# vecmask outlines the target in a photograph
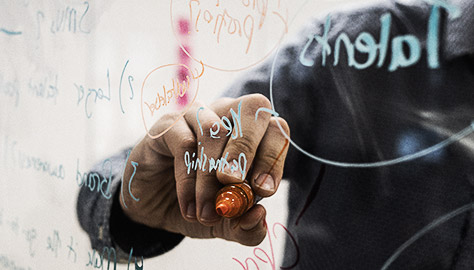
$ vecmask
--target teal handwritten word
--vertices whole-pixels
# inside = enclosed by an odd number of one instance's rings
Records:
[[[73,246],[74,246],[74,240],[72,236],[70,238],[71,240],[69,245],[67,246],[68,250],[68,254],[67,258],[69,259],[71,254],[74,254],[74,263],[76,263],[77,257],[76,251],[75,250]],[[76,245],[77,247],[77,243],[75,243]]]
[[[18,147],[18,142],[12,139],[8,136],[4,136],[3,147],[2,146],[4,161],[5,168],[9,168],[16,167],[22,170],[33,170],[44,173],[52,177],[59,179],[65,179],[65,167],[61,164],[55,164],[52,162],[41,157],[36,157],[26,152],[22,151],[20,147]]]
[[[18,217],[17,216],[14,220],[7,222],[10,228],[10,230],[18,236],[20,230],[20,226],[18,221]]]
[[[102,268],[103,266],[103,259],[101,254],[97,255],[100,257],[96,257],[96,250],[93,250],[92,255],[89,251],[88,253],[88,257],[89,257],[87,265],[86,263],[86,268],[87,266],[91,266],[95,268]],[[115,253],[115,250],[114,251]]]
[[[138,202],[140,199],[135,197],[132,193],[131,188],[132,182],[137,170],[138,163],[134,161],[131,161],[131,165],[133,166],[134,170],[130,178],[130,179],[128,187],[129,194],[132,198],[134,200]],[[126,209],[127,208],[128,208],[125,202],[123,192],[123,182],[124,184],[123,177],[126,165],[128,164],[128,162],[130,155],[131,151],[128,151],[126,160],[123,166],[122,172],[121,185],[121,193],[122,201]]]
[[[35,252],[33,248],[33,244],[37,237],[37,232],[35,228],[31,228],[27,230],[23,230],[23,233],[25,237],[25,239],[28,243],[29,249],[29,254],[32,258],[33,257],[35,256]]]
[[[54,230],[52,235],[47,237],[47,244],[46,249],[52,252],[57,259],[58,256],[58,252],[61,247],[61,240],[59,234],[60,233],[56,230]]]
[[[22,266],[18,266],[16,262],[8,257],[8,256],[1,254],[0,255],[0,265],[2,269],[7,270],[31,270],[31,268],[30,267],[26,268]]]
[[[237,139],[239,136],[243,138],[241,123],[241,115],[242,99],[238,105],[238,109],[237,114],[231,107],[230,112],[232,117],[233,125],[227,116],[222,116],[220,120],[205,128],[209,128],[209,133],[211,138],[219,139],[221,137],[216,135],[219,134],[221,124],[228,132],[225,137],[231,136],[232,139]],[[232,160],[230,164],[227,160],[229,152],[227,152],[223,157],[215,159],[210,157],[209,162],[208,170],[210,174],[214,170],[223,172],[226,167],[230,168],[231,172],[240,171],[242,176],[243,181],[247,164],[246,154],[242,153],[239,154],[238,160]],[[206,171],[207,156],[204,152],[204,148],[202,145],[200,153],[200,156],[196,157],[196,153],[192,153],[192,157],[188,150],[185,152],[184,157],[185,164],[187,168],[187,173],[190,175],[191,169],[195,171],[199,170]],[[199,117],[200,111],[204,110],[204,107],[200,107],[196,113],[196,119],[202,136],[204,133]],[[201,141],[197,144],[200,145]]]
[[[49,75],[51,76],[47,76],[43,77],[40,81],[33,81],[33,79],[30,79],[28,85],[28,93],[34,96],[35,97],[47,99],[53,99],[55,104],[56,104],[56,100],[58,95],[59,95],[59,91],[57,87],[58,75]]]
[[[96,254],[96,250],[91,251],[93,252],[88,252],[88,258],[89,256],[88,262],[85,267],[90,266],[96,268],[100,268],[104,269],[104,259],[107,254],[106,264],[107,262],[107,270],[109,270],[112,262],[113,264],[113,269],[116,270],[117,261],[117,257],[116,250],[112,247],[105,247],[102,249],[102,253],[98,252]],[[137,263],[137,258],[133,256],[133,248],[130,250],[128,262],[127,269],[128,270],[133,257],[134,258],[135,270],[143,270],[143,257],[141,257],[141,267]]]
[[[93,113],[89,113],[89,106],[88,106],[91,96],[93,99],[94,104],[96,104],[98,99],[100,100],[104,99],[110,102],[111,97],[110,96],[111,89],[110,88],[110,82],[109,69],[107,69],[108,95],[105,95],[103,90],[101,89],[103,88],[94,89],[96,88],[88,88],[87,91],[87,95],[85,98],[84,107],[87,118],[91,118]],[[84,97],[86,91],[83,85],[78,85],[74,83],[74,85],[76,88],[78,92],[78,97],[77,106],[81,102]]]
[[[3,76],[4,75],[0,73],[0,94],[4,95],[8,97],[13,98],[15,103],[14,103],[17,108],[19,104],[20,92],[20,84],[18,80],[5,80]]]
[[[22,152],[19,152],[19,159],[20,169],[32,169],[36,171],[45,173],[50,176],[60,179],[65,179],[65,167],[61,164],[57,165],[53,165],[49,162],[39,157],[30,156]]]
[[[231,139],[236,139],[238,136],[243,137],[241,125],[241,111],[242,99],[238,106],[238,110],[237,114],[231,107],[230,112],[232,116],[233,124],[232,126],[230,121],[227,116],[222,116],[221,121],[217,121],[213,123],[213,124],[209,129],[211,138],[220,138],[220,136],[216,136],[220,130],[220,124],[229,132],[225,135],[227,136],[231,135]],[[205,108],[200,106],[196,114],[196,118],[200,129],[201,135],[203,135],[203,129],[199,119],[199,112]],[[233,131],[233,130],[235,130],[235,135]]]
[[[102,100],[107,102],[111,102],[111,82],[109,69],[107,69],[107,88],[105,91],[101,88],[88,88],[83,85],[74,84],[77,91],[77,106],[79,106],[83,100],[85,113],[87,118],[91,118],[93,114],[90,110],[90,103],[97,104],[98,100]],[[130,60],[127,60],[122,70],[122,73],[120,79],[118,93],[119,91],[119,103],[122,113],[125,113],[122,102],[122,90],[123,78],[124,74]],[[132,84],[134,77],[129,74],[128,79],[131,94],[130,96],[130,100],[134,98],[134,93]]]
[[[87,31],[83,29],[83,21],[88,12],[90,6],[88,1],[83,2],[84,7],[85,6],[79,19],[78,17],[76,8],[68,6],[65,7],[56,11],[56,17],[51,20],[51,24],[50,29],[51,33],[55,34],[59,32],[82,33],[89,34],[90,30]]]
[[[137,262],[137,258],[135,256],[134,258],[134,262],[135,270],[143,270],[144,266],[143,268],[143,255],[141,258],[141,266],[139,266]],[[133,247],[130,252],[128,261],[127,270],[129,270],[130,264],[132,257],[133,251]]]
[[[102,164],[102,168],[105,172],[108,168],[108,179],[104,176],[101,180],[101,176],[97,172],[85,173],[82,174],[79,169],[79,159],[77,159],[76,180],[77,186],[81,187],[84,185],[88,187],[90,191],[95,191],[101,193],[102,196],[107,199],[110,199],[112,195],[110,191],[110,187],[112,180],[112,164],[108,158]]]
[[[359,34],[353,43],[347,34],[343,32],[336,38],[334,49],[334,60],[333,65],[337,67],[340,57],[340,51],[342,46],[346,48],[348,66],[358,69],[365,69],[373,65],[378,57],[377,67],[382,67],[385,61],[389,45],[389,40],[391,24],[391,13],[384,13],[380,18],[381,27],[380,31],[379,44],[371,34],[367,32],[363,32]],[[408,34],[394,37],[391,42],[391,60],[387,70],[392,71],[411,66],[417,63],[421,56],[421,47],[419,39],[413,35]],[[455,17],[459,16],[458,12],[455,7],[441,0],[424,0],[429,2],[433,5],[431,11],[428,24],[426,43],[427,59],[429,68],[435,69],[439,67],[439,30],[440,8],[443,8],[453,13]],[[321,46],[321,55],[322,67],[326,66],[327,56],[331,55],[332,49],[328,41],[328,35],[331,25],[331,18],[328,14],[324,27],[323,35],[310,35],[307,42],[304,47],[299,56],[299,62],[305,66],[310,67],[315,64],[315,60],[307,57],[307,52],[311,45],[315,42]],[[356,62],[355,55],[356,51],[367,56],[366,62]]]
[[[209,162],[208,170],[210,174],[214,170],[223,172],[226,167],[230,167],[231,173],[235,171],[240,171],[242,176],[242,180],[244,180],[245,171],[247,164],[246,154],[242,153],[239,154],[238,161],[234,159],[230,164],[227,160],[229,154],[228,151],[223,157],[216,159],[210,157]],[[189,152],[190,151],[186,151],[184,155],[184,161],[187,168],[187,174],[190,174],[191,169],[195,171],[199,170],[206,171],[207,156],[204,152],[204,147],[201,147],[200,156],[196,158],[196,153],[192,153],[192,157]]]

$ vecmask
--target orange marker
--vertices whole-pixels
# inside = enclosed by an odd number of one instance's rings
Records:
[[[255,197],[251,188],[246,182],[239,184],[231,184],[224,187],[217,193],[216,200],[216,211],[219,215],[224,217],[229,218],[239,217],[252,207],[255,203]]]

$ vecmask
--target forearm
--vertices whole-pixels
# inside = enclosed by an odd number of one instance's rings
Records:
[[[100,252],[107,248],[116,250],[118,262],[127,262],[132,247],[134,256],[153,257],[161,254],[173,248],[183,239],[182,235],[167,232],[162,230],[154,229],[132,221],[124,214],[119,203],[121,187],[121,172],[126,160],[129,149],[128,149],[108,159],[110,166],[97,166],[82,180],[84,181],[79,194],[77,202],[77,210],[79,221],[81,226],[88,234],[90,238],[92,248]],[[92,185],[86,181],[97,181],[97,175],[99,179],[107,179],[111,182],[102,184],[108,186],[108,191],[105,186],[101,187],[104,192],[97,192],[96,187],[91,189]]]

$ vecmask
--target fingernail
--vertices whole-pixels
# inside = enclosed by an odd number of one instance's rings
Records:
[[[264,190],[266,191],[273,192],[275,187],[275,184],[273,179],[271,175],[267,174],[261,174],[255,179],[255,183],[259,188]]]
[[[234,170],[232,170],[230,165],[225,167],[223,172],[227,175],[231,177],[235,178],[241,181],[243,181],[242,173],[238,169]]]
[[[201,212],[201,216],[200,219],[205,222],[210,222],[214,221],[219,217],[217,214],[213,204],[211,203],[206,203]]]
[[[196,218],[196,204],[193,202],[189,204],[187,208],[186,217],[190,219],[192,219]]]

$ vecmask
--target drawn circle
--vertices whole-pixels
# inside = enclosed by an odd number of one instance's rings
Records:
[[[257,65],[262,62],[274,52],[279,46],[281,42],[287,33],[288,31],[288,25],[282,29],[282,33],[280,37],[274,46],[266,53],[256,61],[253,61],[252,63],[236,68],[226,68],[222,66],[207,64],[204,62],[207,62],[206,59],[200,59],[195,55],[189,52],[179,39],[175,27],[175,23],[173,19],[173,3],[180,0],[170,0],[170,19],[172,31],[181,49],[185,54],[198,63],[202,61],[204,64],[204,66],[220,71],[229,72],[233,72],[242,71],[248,69]],[[192,1],[188,2],[191,4]]]
[[[384,264],[380,270],[386,270],[404,251],[419,239],[426,234],[437,227],[450,220],[458,216],[463,213],[474,209],[474,203],[469,203],[435,220],[420,230],[413,236],[399,247],[393,254]]]
[[[192,72],[186,65],[182,64],[166,64],[168,65],[163,65],[156,68],[149,72],[145,78],[142,84],[141,91],[141,98],[140,103],[141,115],[143,122],[147,135],[148,136],[152,139],[156,139],[160,137],[166,133],[168,131],[187,113],[192,105],[193,105],[196,99],[199,89],[199,77],[195,78]],[[172,66],[180,66],[186,68],[191,75],[193,79],[194,82],[195,80],[197,84],[196,86],[196,90],[193,98],[191,102],[189,102],[183,110],[183,111],[175,121],[168,127],[163,131],[156,135],[151,134],[146,122],[143,109],[143,95],[145,84],[149,77],[155,72],[163,68],[171,67]]]
[[[276,122],[284,137],[289,140],[290,144],[303,154],[316,161],[337,167],[356,168],[370,168],[395,165],[403,162],[407,162],[427,155],[441,149],[466,137],[474,133],[474,120],[467,127],[443,141],[439,143],[412,154],[388,160],[365,163],[352,163],[329,160],[310,153],[302,148],[290,138],[283,129],[278,121]],[[281,48],[279,44],[272,62],[270,73],[269,94],[273,112],[278,114],[274,104],[273,91],[273,81],[276,63]],[[309,0],[306,0],[301,6],[294,16],[296,17]]]

